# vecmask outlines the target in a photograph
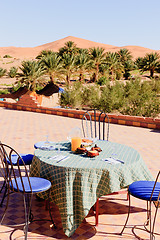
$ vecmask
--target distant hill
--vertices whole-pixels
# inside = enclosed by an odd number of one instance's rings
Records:
[[[57,51],[62,47],[63,47],[65,43],[69,41],[73,41],[77,46],[77,47],[82,48],[101,47],[105,49],[105,51],[109,51],[113,52],[118,51],[122,48],[127,48],[132,54],[134,58],[141,57],[142,57],[147,53],[156,52],[160,53],[160,50],[156,51],[151,49],[138,46],[123,46],[119,47],[111,45],[100,43],[95,42],[88,40],[71,36],[69,36],[62,39],[49,43],[35,47],[31,48],[16,47],[10,46],[12,47],[0,47],[0,56],[2,57],[7,54],[13,57],[13,58],[24,59],[30,59],[34,58],[43,50],[50,50]]]

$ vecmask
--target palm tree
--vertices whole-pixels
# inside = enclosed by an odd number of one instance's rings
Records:
[[[84,79],[85,72],[86,74],[89,70],[90,68],[91,70],[91,60],[87,49],[80,49],[78,55],[76,56],[75,63],[76,69],[77,71],[80,75],[79,80],[81,81],[85,80]]]
[[[138,58],[137,60],[139,64],[140,65],[138,65],[142,72],[147,71],[149,70],[150,72],[150,77],[152,78],[154,74],[154,72],[158,70],[160,65],[160,56],[159,54],[155,52],[155,53],[146,54],[146,56],[138,61]]]
[[[70,84],[70,80],[72,75],[76,70],[75,69],[75,56],[72,52],[72,54],[68,53],[64,53],[63,56],[62,60],[63,59],[62,63],[63,61],[63,72],[66,76],[66,81],[69,85]]]
[[[63,56],[64,53],[72,55],[73,53],[76,54],[79,50],[79,48],[77,48],[75,43],[71,41],[69,41],[65,43],[65,46],[59,49],[59,55],[62,56]]]
[[[125,49],[120,49],[117,53],[119,56],[121,62],[124,68],[124,72],[123,76],[124,76],[126,80],[128,79],[130,75],[130,71],[133,70],[134,64],[133,59],[132,61],[133,56],[132,56],[130,51],[129,50],[124,48]]]
[[[61,72],[62,74],[63,65],[62,60],[60,56],[58,56],[58,53],[54,52],[51,53],[53,54],[49,54],[47,55],[42,57],[40,62],[43,67],[44,68],[46,73],[49,75],[50,79],[50,81],[54,83],[56,77],[60,76]]]
[[[96,81],[98,80],[99,68],[102,63],[104,63],[105,59],[105,55],[107,54],[104,53],[104,49],[102,48],[96,47],[98,48],[93,47],[95,48],[90,48],[90,55],[91,59],[93,62],[93,67],[95,70],[94,77],[95,75],[94,79],[95,78],[94,80]]]
[[[141,65],[143,60],[143,57],[138,57],[134,62],[135,66],[137,69],[141,69]]]
[[[45,56],[54,54],[52,53],[54,52],[50,50],[46,51],[48,50],[42,50],[40,54],[35,58],[37,59],[41,59]]]
[[[123,73],[124,69],[124,68],[121,62],[120,62],[118,54],[115,52],[116,53],[108,52],[107,51],[106,58],[106,65],[109,70],[111,77],[112,82],[114,79],[114,75],[116,75],[122,73]]]
[[[34,61],[23,61],[22,63],[22,67],[20,67],[21,73],[18,73],[18,77],[21,79],[17,82],[20,82],[22,85],[23,86],[27,87],[28,90],[35,91],[37,87],[37,85],[41,83],[42,75],[44,75],[44,70],[40,62]]]

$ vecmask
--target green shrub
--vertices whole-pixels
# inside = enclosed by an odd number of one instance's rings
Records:
[[[107,81],[107,77],[105,76],[103,76],[99,78],[97,82],[98,85],[103,86],[101,85],[106,85]]]
[[[19,81],[18,81],[14,84],[12,84],[12,92],[16,92],[21,86],[21,82]]]
[[[5,74],[7,70],[6,69],[0,68],[0,77],[3,77]]]
[[[16,77],[18,69],[19,68],[13,67],[11,67],[8,73],[9,77],[13,78]]]
[[[0,94],[9,94],[10,93],[8,89],[0,89]]]
[[[88,86],[83,86],[83,88],[81,90],[81,106],[82,108],[88,106],[90,108],[99,108],[100,91],[100,90],[99,86],[94,85],[90,85]]]
[[[159,113],[160,100],[158,98],[156,92],[154,88],[155,86],[153,82],[143,82],[136,80],[137,81],[132,81],[127,83],[125,87],[125,100],[123,108],[121,112],[121,113],[131,115],[149,117],[156,117]]]
[[[10,64],[14,62],[15,61],[9,61],[11,62],[6,62],[6,64]]]
[[[113,112],[115,110],[119,110],[123,107],[124,99],[124,85],[116,81],[114,85],[113,86],[107,85],[104,89],[103,87],[100,99],[100,108],[106,112]]]
[[[6,55],[3,56],[3,58],[13,58],[11,56],[6,54]]]
[[[68,86],[65,90],[65,92],[61,94],[61,97],[60,102],[61,106],[67,106],[71,107],[76,108],[81,106],[81,90],[82,84],[80,82],[76,82],[76,83],[72,85],[74,86]]]
[[[83,85],[79,82],[70,87],[66,89],[65,93],[62,93],[61,98],[61,106],[68,106],[74,108],[85,108],[83,107],[92,108],[97,108],[109,113],[118,112],[122,114],[128,115],[139,116],[152,117],[156,117],[160,112],[159,108],[160,104],[160,98],[158,97],[160,92],[159,82],[160,80],[155,81],[154,79],[151,81],[145,81],[143,82],[138,79],[135,80],[131,80],[125,83],[119,83],[117,80],[113,85],[107,84],[101,88],[95,84],[93,85]]]
[[[97,108],[99,102],[100,90],[98,86],[85,86],[80,82],[75,82],[73,85],[66,88],[64,93],[61,94],[60,103],[61,106],[67,106],[75,108],[82,108],[86,106],[90,108],[94,108],[95,107]]]

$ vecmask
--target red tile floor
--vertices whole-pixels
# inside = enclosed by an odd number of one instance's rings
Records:
[[[146,205],[144,201],[131,197],[131,213],[129,221],[129,228],[127,228],[122,236],[118,235],[121,230],[127,216],[128,202],[126,199],[126,194],[120,194],[118,195],[112,195],[101,197],[99,205],[99,225],[95,227],[95,218],[92,209],[89,214],[84,220],[80,226],[70,238],[64,235],[62,228],[59,212],[56,206],[52,203],[52,211],[55,222],[57,226],[56,230],[50,228],[50,222],[34,221],[29,227],[28,239],[52,240],[57,239],[77,239],[75,240],[90,239],[101,240],[136,239],[132,231],[131,225],[135,225],[139,226],[145,221],[146,213]],[[81,121],[77,119],[68,118],[50,115],[19,111],[9,110],[0,108],[0,131],[1,141],[13,147],[20,153],[34,153],[34,143],[40,141],[45,140],[47,134],[49,136],[49,140],[58,141],[66,139],[69,132],[74,126],[81,127]],[[150,129],[110,124],[110,135],[109,140],[131,146],[139,151],[152,174],[155,177],[160,167],[160,149],[159,145],[160,141],[160,131]],[[9,207],[5,218],[0,228],[0,240],[15,239],[24,239],[22,227],[10,227],[9,225],[21,223],[24,221],[24,213],[23,200],[19,194],[12,194],[10,197]],[[49,218],[48,212],[45,208],[45,202],[34,198],[32,208],[35,219],[40,218]],[[143,231],[135,229],[135,232],[143,239],[149,239],[149,235]],[[156,230],[160,232],[160,214],[158,213],[156,225]],[[3,214],[5,204],[0,210],[0,216]],[[2,178],[0,178],[0,182],[2,185]],[[160,239],[157,235],[155,239]],[[0,193],[0,198],[2,197],[2,193]]]

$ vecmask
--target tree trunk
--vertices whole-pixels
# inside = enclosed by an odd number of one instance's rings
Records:
[[[113,70],[111,70],[111,81],[114,81],[113,72]]]
[[[154,70],[152,68],[150,71],[150,76],[152,79],[154,72]]]
[[[99,69],[99,65],[97,63],[96,68],[95,81],[96,83],[98,81],[98,77]]]
[[[70,86],[70,76],[71,75],[67,74],[66,79],[67,82]]]
[[[51,74],[50,77],[51,82],[55,83],[54,82],[54,74]]]

